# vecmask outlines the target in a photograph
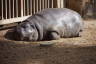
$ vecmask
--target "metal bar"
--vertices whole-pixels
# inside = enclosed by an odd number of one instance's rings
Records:
[[[40,5],[39,3],[40,10],[40,12],[42,7],[41,3],[42,5],[42,0],[39,0],[40,2],[39,1]]]
[[[30,15],[32,15],[32,0],[30,0]]]
[[[31,8],[32,12],[31,12],[33,15],[33,0],[32,1],[32,10]]]
[[[43,10],[45,7],[44,3],[46,3],[44,1],[46,0],[43,0]]]
[[[43,0],[43,9],[45,9],[45,0]]]
[[[2,3],[2,20],[4,19],[3,16],[3,12],[4,14],[3,9],[4,6],[3,5],[3,0],[0,1],[2,1],[1,5]]]
[[[45,1],[47,0],[44,0],[44,10],[45,8]]]
[[[62,5],[61,4],[61,0],[60,1],[60,9]]]
[[[25,17],[25,0],[23,0],[23,14]]]
[[[14,18],[15,17],[14,12],[14,8],[15,10],[14,5],[14,0],[13,1],[13,6],[12,4],[13,8],[13,12],[12,15],[13,13],[12,17]]]
[[[16,0],[16,17],[18,17],[18,0]]]
[[[63,8],[66,7],[66,0],[64,0],[63,3]]]
[[[27,15],[29,15],[29,0],[27,0]]]
[[[45,0],[45,8],[47,8],[47,3],[48,5],[47,1],[48,0]]]
[[[60,2],[61,6],[62,9],[64,4],[63,1],[63,0],[61,0],[61,4]]]
[[[44,0],[42,0],[42,9],[44,9]]]
[[[57,5],[59,9],[60,7],[60,0],[57,0]]]
[[[49,4],[50,0],[47,0],[47,7],[50,8],[50,4],[49,6],[50,2]]]
[[[52,1],[52,9],[53,7],[53,0]]]
[[[33,6],[34,10],[33,8],[34,12],[33,10],[34,15],[35,13],[36,6],[35,5],[35,0],[32,1],[34,1],[33,4],[34,8]]]
[[[21,17],[23,17],[23,0],[21,0]]]
[[[9,0],[9,18],[11,18],[11,1]]]
[[[5,11],[6,11],[5,15],[5,19],[7,19],[7,0],[5,0]]]
[[[37,5],[36,4],[37,8],[36,6],[37,11],[35,12],[38,12],[38,0],[36,1]]]

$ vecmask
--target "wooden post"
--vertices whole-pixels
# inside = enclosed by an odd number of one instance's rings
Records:
[[[47,3],[47,7],[50,8],[50,4],[49,6],[50,3],[50,0],[48,0]]]
[[[9,1],[5,0],[5,12],[6,10],[5,15],[6,13],[5,17],[6,15],[5,19],[7,19],[7,15],[8,9],[7,2]]]
[[[60,8],[61,8],[60,3],[61,5],[61,0],[57,0],[57,7]]]
[[[32,0],[30,0],[29,4],[30,2],[30,15],[32,15]]]
[[[13,11],[12,9],[13,12],[12,15],[13,19],[15,17],[14,12],[14,0],[13,1],[13,6],[12,4],[13,8],[12,7]]]
[[[34,10],[33,12],[35,15],[36,6],[36,2],[37,1],[33,0],[33,7],[34,5],[33,10]]]
[[[4,11],[3,10],[4,5],[3,4],[4,3],[3,0],[2,1],[1,5],[2,4],[2,21],[4,19],[3,16]]]
[[[9,0],[8,4],[9,2],[9,10],[8,8],[9,12],[9,16],[8,14],[9,18],[11,18],[11,1]]]
[[[65,7],[64,6],[64,0],[61,0],[61,1],[60,5],[61,3],[61,8]]]
[[[40,11],[38,9],[38,2],[40,1],[36,0],[36,5],[37,3],[36,8],[36,12]]]
[[[21,0],[21,17],[23,17],[23,0]]]

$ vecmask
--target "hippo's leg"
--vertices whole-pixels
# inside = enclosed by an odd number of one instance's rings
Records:
[[[50,32],[49,36],[50,40],[55,40],[60,39],[60,35],[56,32]]]
[[[32,35],[29,35],[29,41],[32,41]]]
[[[83,36],[82,35],[82,31],[84,30],[80,30],[80,32],[76,35],[79,37]]]

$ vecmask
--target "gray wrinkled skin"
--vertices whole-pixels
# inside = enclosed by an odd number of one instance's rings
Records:
[[[35,14],[25,20],[20,25],[19,24],[15,30],[20,36],[19,40],[20,39],[21,40],[25,40],[34,41],[41,40],[50,39],[50,40],[62,38],[67,37],[74,37],[79,36],[79,32],[82,31],[83,27],[83,24],[81,16],[76,12],[72,10],[65,8],[53,8],[43,10],[42,11]]]

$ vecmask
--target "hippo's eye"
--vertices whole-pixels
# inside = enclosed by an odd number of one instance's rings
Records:
[[[27,27],[23,26],[21,27],[25,28]]]
[[[33,25],[30,26],[33,28],[35,28],[35,26]]]
[[[25,25],[21,25],[22,28],[26,28],[26,26]]]

